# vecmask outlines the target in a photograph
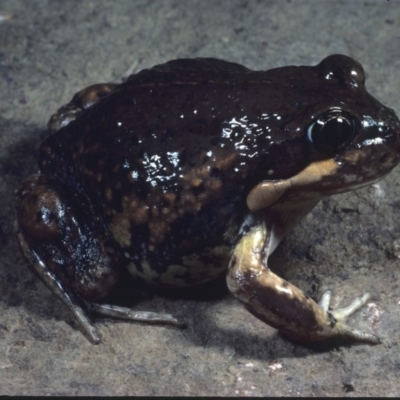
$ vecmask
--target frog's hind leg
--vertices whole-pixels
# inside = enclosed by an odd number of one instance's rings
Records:
[[[250,228],[242,235],[234,249],[228,272],[227,280],[228,286],[232,292],[244,305],[250,312],[264,322],[280,330],[295,340],[303,342],[314,342],[329,339],[338,338],[349,339],[371,343],[379,343],[379,338],[372,334],[361,332],[352,328],[345,323],[345,319],[369,301],[368,293],[357,299],[348,307],[334,311],[329,311],[330,292],[324,293],[319,304],[306,295],[298,288],[273,273],[267,266],[268,250],[272,234],[267,232],[264,222],[260,222]]]
[[[31,269],[53,292],[58,295],[71,310],[92,343],[100,343],[100,335],[87,317],[86,311],[91,311],[119,318],[150,323],[161,323],[182,326],[172,315],[147,312],[135,312],[127,308],[96,303],[112,292],[120,278],[122,269],[127,262],[115,241],[100,219],[95,216],[90,205],[85,198],[70,190],[54,180],[43,175],[34,175],[24,181],[17,193],[17,220],[16,224],[17,236],[21,249]]]
[[[179,328],[183,328],[187,325],[180,321],[171,315],[169,314],[160,313],[143,311],[135,311],[129,308],[114,305],[99,303],[90,302],[86,302],[86,308],[94,312],[104,315],[120,319],[128,320],[150,324],[164,324],[175,326]]]

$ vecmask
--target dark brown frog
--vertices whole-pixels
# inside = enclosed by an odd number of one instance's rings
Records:
[[[271,272],[267,265],[268,258],[286,233],[324,197],[366,186],[385,177],[400,160],[400,123],[394,112],[374,99],[364,88],[364,71],[359,63],[346,56],[332,55],[314,67],[292,66],[263,71],[252,71],[238,64],[215,59],[178,59],[134,75],[120,85],[102,84],[89,87],[80,92],[50,120],[49,127],[52,133],[40,147],[39,173],[28,178],[17,192],[17,224],[19,243],[31,269],[70,307],[92,342],[98,343],[101,338],[86,316],[87,310],[132,320],[180,324],[173,316],[142,312],[100,303],[101,299],[114,289],[125,266],[141,282],[171,287],[196,285],[215,278],[226,271],[229,289],[255,316],[299,341],[315,341],[337,337],[345,337],[375,343],[379,341],[375,335],[356,331],[344,323],[346,317],[365,304],[369,297],[365,294],[346,309],[329,312],[329,292],[324,294],[319,304],[306,297],[301,290]]]

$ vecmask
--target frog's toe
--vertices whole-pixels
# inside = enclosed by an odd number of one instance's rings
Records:
[[[354,313],[366,304],[370,298],[371,297],[369,293],[365,293],[364,295],[355,299],[354,299],[352,303],[346,307],[333,311],[332,314],[334,318],[341,321],[345,321],[348,317]]]
[[[331,298],[331,291],[327,290],[322,295],[318,304],[331,318],[334,324],[334,336],[352,339],[357,341],[361,341],[373,344],[377,344],[381,342],[380,338],[376,335],[360,331],[349,326],[345,323],[348,318],[367,303],[371,297],[369,293],[366,293],[359,297],[353,300],[353,302],[346,307],[335,310],[329,311],[329,306]]]
[[[322,295],[318,304],[324,311],[328,311],[329,309],[331,298],[332,293],[330,290],[326,290]]]
[[[344,308],[339,309],[330,313],[338,320],[345,321],[348,317],[354,313],[366,304],[371,297],[370,293],[364,293],[363,296],[357,298],[348,306]],[[332,293],[330,290],[326,290],[322,295],[318,303],[321,308],[325,311],[329,311],[329,309]]]
[[[86,307],[92,311],[100,314],[120,319],[122,319],[150,324],[154,324],[171,325],[180,328],[185,328],[186,324],[169,314],[160,313],[143,311],[135,311],[129,308],[113,305],[88,302],[85,302]]]
[[[337,322],[335,328],[336,336],[344,339],[348,339],[356,341],[365,342],[371,344],[378,344],[382,342],[378,336],[371,333],[367,333],[353,328],[341,322]]]

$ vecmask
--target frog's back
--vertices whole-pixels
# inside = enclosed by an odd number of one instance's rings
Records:
[[[91,198],[98,198],[98,192],[105,212],[121,211],[121,200],[123,196],[137,196],[151,206],[153,200],[157,203],[162,195],[182,194],[182,186],[192,185],[196,187],[194,195],[201,203],[218,194],[202,193],[202,188],[209,186],[218,193],[223,180],[225,192],[231,183],[239,194],[245,179],[251,178],[252,182],[247,182],[249,187],[260,179],[257,173],[259,157],[254,157],[255,150],[268,148],[270,142],[269,127],[260,124],[259,116],[267,105],[257,97],[262,95],[263,89],[258,81],[254,86],[248,77],[255,72],[237,64],[215,59],[184,59],[169,62],[134,75],[112,93],[68,125],[50,137],[42,146],[42,152],[55,153],[50,163],[46,154],[41,156],[46,159],[47,174],[56,173],[58,179],[71,180],[82,185]]]

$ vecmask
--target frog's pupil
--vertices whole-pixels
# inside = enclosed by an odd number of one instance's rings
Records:
[[[337,118],[331,120],[327,122],[323,128],[323,132],[325,137],[325,145],[332,147],[337,147],[344,143],[348,137],[350,133],[350,126],[347,120],[345,120],[342,118]]]

